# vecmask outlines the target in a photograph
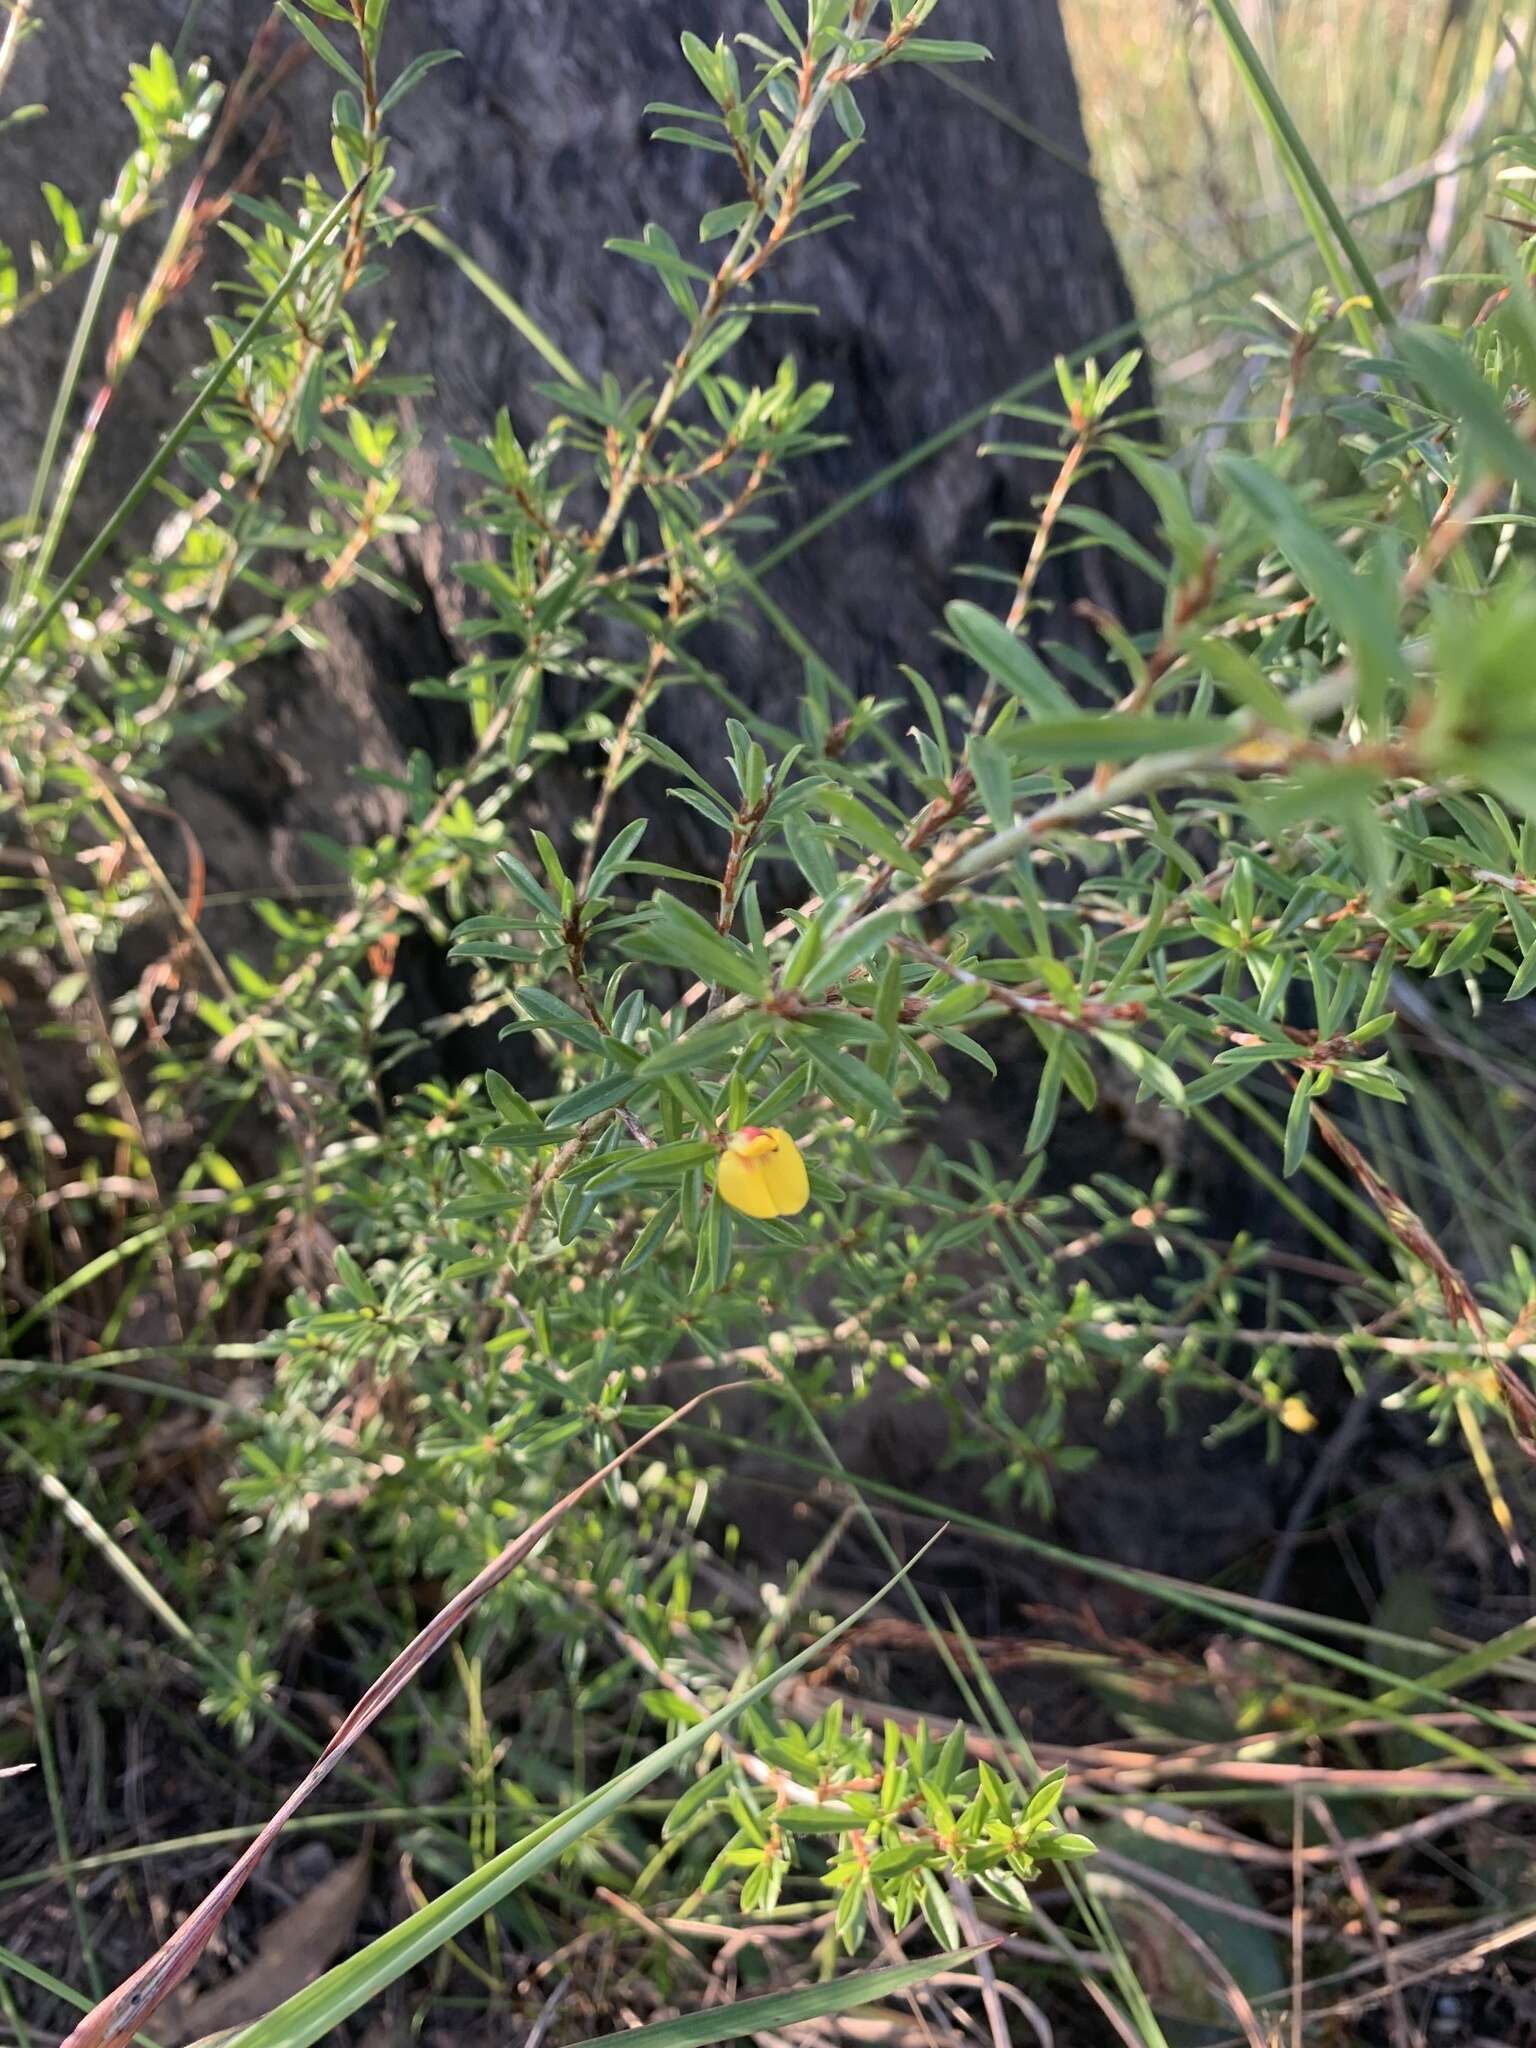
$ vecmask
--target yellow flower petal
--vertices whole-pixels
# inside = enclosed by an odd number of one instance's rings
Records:
[[[768,1134],[774,1142],[773,1148],[763,1159],[762,1170],[774,1200],[777,1214],[783,1216],[795,1215],[807,1205],[810,1190],[807,1171],[801,1154],[794,1140],[786,1130],[775,1127]]]
[[[1283,1426],[1294,1433],[1302,1434],[1309,1433],[1317,1427],[1317,1419],[1304,1398],[1295,1395],[1284,1398],[1279,1407],[1279,1418]]]
[[[728,1149],[721,1156],[717,1171],[717,1187],[720,1195],[730,1206],[747,1215],[762,1218],[772,1218],[776,1211],[758,1161],[745,1159],[738,1153]]]
[[[805,1165],[793,1138],[780,1127],[746,1127],[734,1134],[721,1155],[717,1171],[717,1189],[724,1200],[739,1211],[756,1218],[773,1218],[797,1214],[809,1200],[809,1184]]]

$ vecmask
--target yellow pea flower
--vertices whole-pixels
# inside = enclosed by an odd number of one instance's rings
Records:
[[[768,1219],[793,1215],[805,1207],[810,1195],[806,1167],[793,1138],[782,1128],[745,1126],[731,1135],[717,1165],[717,1186],[720,1196],[732,1207],[749,1216]]]
[[[1278,1412],[1282,1426],[1293,1433],[1304,1434],[1309,1433],[1317,1427],[1317,1419],[1305,1399],[1300,1396],[1293,1395],[1287,1397],[1280,1403]]]

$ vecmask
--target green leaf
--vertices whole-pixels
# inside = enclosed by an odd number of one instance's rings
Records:
[[[866,803],[850,790],[829,782],[818,790],[816,800],[865,850],[876,854],[900,872],[915,874],[921,873],[921,863],[902,844],[895,832],[881,821]]]
[[[1305,143],[1286,102],[1262,62],[1233,0],[1209,0],[1210,8],[1231,51],[1238,73],[1272,140],[1283,169],[1323,259],[1339,299],[1349,302],[1351,273],[1369,301],[1378,321],[1389,330],[1393,324],[1392,312],[1344,214]],[[1369,345],[1372,332],[1359,307],[1350,316],[1356,339],[1363,348]]]
[[[634,820],[619,831],[593,867],[587,891],[587,901],[591,902],[604,896],[610,883],[621,873],[648,827],[645,817]]]
[[[1185,1108],[1185,1095],[1182,1083],[1172,1068],[1133,1038],[1113,1031],[1099,1030],[1093,1034],[1097,1041],[1136,1076],[1141,1084],[1175,1108]]]
[[[705,1140],[681,1140],[654,1147],[630,1147],[599,1162],[587,1185],[607,1191],[619,1186],[655,1186],[677,1179],[690,1169],[706,1164],[716,1154],[716,1148]]]
[[[832,895],[837,888],[838,872],[835,862],[820,832],[799,812],[791,812],[784,821],[782,831],[790,854],[803,877],[819,897],[824,900]]]
[[[712,98],[719,102],[723,96],[723,83],[721,66],[718,57],[696,33],[685,29],[681,34],[680,45],[685,58]]]
[[[903,922],[903,914],[886,907],[867,913],[853,924],[825,939],[803,984],[805,994],[814,997],[841,982],[883,946]]]
[[[1273,472],[1254,459],[1227,452],[1215,459],[1222,475],[1259,515],[1266,533],[1320,605],[1324,613],[1349,648],[1358,669],[1362,709],[1369,720],[1380,722],[1388,680],[1408,675],[1398,632],[1395,596],[1385,579],[1352,563],[1320,527],[1300,498]]]
[[[729,1019],[719,1023],[705,1023],[694,1026],[674,1040],[665,1040],[643,1059],[640,1070],[643,1077],[653,1079],[679,1074],[705,1074],[717,1064],[734,1058],[752,1021],[747,1019]]]
[[[559,998],[540,988],[524,987],[515,991],[513,999],[527,1021],[527,1027],[545,1030],[586,1051],[601,1052],[610,1047],[612,1041],[605,1038],[590,1021]],[[504,1035],[523,1026],[504,1026]]]
[[[1510,425],[1503,400],[1458,341],[1428,329],[1412,329],[1398,335],[1398,351],[1421,384],[1457,425],[1457,445],[1475,455],[1477,468],[1518,484],[1527,503],[1536,503],[1536,447]]]
[[[695,1727],[683,1731],[499,1854],[256,2022],[235,2032],[223,2048],[309,2048],[387,1987],[540,1873],[559,1864],[578,1842],[619,1814],[654,1782],[676,1770],[720,1732],[818,1658],[851,1627],[878,1608],[911,1567],[904,1567],[890,1584],[792,1658],[731,1699]]]
[[[1504,1001],[1520,1000],[1536,988],[1536,944],[1523,954],[1518,971],[1512,980]]]
[[[1499,910],[1485,910],[1464,927],[1445,948],[1433,970],[1432,979],[1462,969],[1471,970],[1479,964],[1501,922]]]
[[[1029,1799],[1023,1819],[1023,1826],[1026,1831],[1043,1824],[1053,1816],[1065,1792],[1068,1774],[1066,1766],[1061,1766],[1042,1779]]]
[[[1285,1177],[1290,1178],[1298,1171],[1305,1158],[1311,1135],[1310,1100],[1317,1084],[1318,1075],[1306,1071],[1298,1080],[1291,1099],[1285,1126],[1283,1170]]]
[[[1361,1092],[1378,1098],[1400,1103],[1407,1100],[1402,1085],[1384,1068],[1343,1065],[1337,1071],[1339,1079]]]
[[[676,1837],[694,1815],[713,1800],[720,1799],[735,1782],[740,1770],[732,1759],[716,1766],[695,1781],[680,1797],[663,1823],[661,1833],[663,1841],[669,1841]]]
[[[1304,726],[1279,689],[1268,678],[1258,663],[1229,640],[1213,636],[1192,641],[1187,650],[1191,660],[1210,674],[1228,697],[1246,710],[1250,710],[1279,731],[1303,731]]]
[[[1076,528],[1129,563],[1155,585],[1164,583],[1167,567],[1131,536],[1116,522],[1095,509],[1084,505],[1065,504],[1059,516],[1062,523]]]
[[[708,272],[686,261],[671,247],[624,237],[613,237],[604,242],[605,250],[623,255],[631,260],[654,269],[670,279],[689,279],[707,284],[710,280]]]
[[[1014,821],[1012,768],[1005,752],[996,742],[976,734],[967,743],[967,758],[992,826],[998,832],[1009,831]]]
[[[973,41],[943,40],[913,36],[907,39],[895,52],[896,59],[931,65],[943,65],[990,61],[991,53],[984,45]]]
[[[447,62],[460,61],[461,53],[450,47],[421,53],[407,64],[380,99],[378,112],[381,118],[413,89],[427,72]]]
[[[953,1949],[961,1940],[961,1933],[953,1905],[943,1884],[935,1872],[928,1870],[923,1873],[921,1903],[923,1914],[934,1937],[946,1948]]]
[[[545,1129],[551,1133],[573,1127],[626,1101],[641,1084],[641,1077],[634,1072],[601,1078],[557,1099],[545,1116]]]
[[[1071,715],[1072,699],[1037,656],[998,619],[974,603],[959,599],[945,606],[945,621],[959,644],[986,672],[1023,703],[1032,716],[1053,718]]]
[[[901,1104],[888,1085],[863,1062],[825,1042],[820,1032],[810,1032],[801,1041],[821,1076],[829,1094],[840,1107],[851,1113],[861,1110],[899,1121],[903,1114]]]
[[[1025,1154],[1036,1154],[1046,1144],[1053,1130],[1060,1106],[1063,1077],[1065,1031],[1057,1030],[1037,1085],[1036,1098],[1024,1144]]]
[[[1087,1837],[1078,1833],[1065,1832],[1042,1839],[1032,1845],[1032,1853],[1042,1859],[1070,1860],[1083,1858],[1095,1854],[1095,1844]]]
[[[620,1272],[627,1274],[637,1271],[661,1248],[677,1219],[681,1205],[681,1190],[669,1196],[643,1228],[621,1265]]]
[[[359,97],[363,97],[364,89],[362,79],[352,65],[346,61],[324,33],[292,0],[278,0],[280,11],[315,53],[331,68],[346,80]]]
[[[701,218],[698,233],[699,242],[704,243],[737,231],[753,216],[755,209],[752,202],[744,200],[710,210]]]
[[[495,863],[520,895],[554,924],[559,924],[559,904],[532,872],[532,868],[526,868],[515,854],[497,854]]]
[[[899,1996],[941,1972],[959,1968],[981,1952],[976,1946],[897,1966],[867,1971],[722,2005],[612,2035],[589,2038],[576,2048],[643,2048],[710,2048],[710,2044],[734,2040],[767,2030],[774,2031]]]
[[[1173,550],[1180,576],[1191,577],[1200,570],[1212,538],[1196,518],[1182,478],[1170,463],[1157,459],[1144,447],[1121,435],[1103,435],[1099,444],[1123,463],[1154,501],[1163,532]]]
[[[484,1078],[488,1099],[495,1110],[507,1124],[539,1127],[540,1119],[531,1106],[502,1075],[494,1070],[486,1070]]]
[[[653,901],[652,915],[631,937],[627,948],[633,955],[662,964],[686,968],[706,985],[761,999],[771,987],[766,972],[747,947],[717,931],[703,916],[675,897],[658,895]]]
[[[378,1308],[379,1295],[352,1255],[343,1247],[338,1245],[333,1252],[333,1262],[338,1278],[346,1292],[359,1307]]]
[[[1019,765],[1058,768],[1085,767],[1104,762],[1127,762],[1166,752],[1209,749],[1229,740],[1234,743],[1243,735],[1230,721],[1220,719],[1108,713],[1065,720],[1039,721],[1010,727],[997,741]]]

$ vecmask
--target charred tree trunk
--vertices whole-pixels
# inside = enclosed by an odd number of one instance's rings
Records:
[[[819,318],[761,320],[741,348],[740,374],[763,377],[786,352],[837,388],[830,426],[847,444],[806,464],[776,511],[788,531],[932,436],[934,450],[786,560],[770,586],[801,632],[858,694],[889,695],[901,659],[944,671],[931,638],[961,562],[1022,560],[1023,539],[989,543],[990,521],[1025,517],[1046,473],[976,460],[977,426],[953,435],[954,422],[1132,315],[1129,295],[1098,209],[1056,0],[944,0],[941,32],[985,40],[996,60],[973,80],[901,66],[873,92],[854,223],[790,249],[775,276],[775,296],[818,304]],[[507,285],[587,373],[650,376],[676,343],[676,315],[650,275],[602,251],[603,239],[657,219],[687,244],[701,211],[732,197],[720,158],[651,142],[645,103],[693,89],[677,43],[685,26],[709,36],[752,23],[757,0],[519,0],[401,0],[385,45],[395,71],[420,50],[452,45],[463,61],[433,70],[399,111],[392,156],[401,200],[433,208],[443,229]],[[249,682],[249,706],[217,746],[182,762],[168,795],[208,850],[211,887],[253,893],[322,879],[306,831],[353,838],[395,825],[391,797],[352,776],[356,764],[393,769],[416,744],[443,760],[463,743],[406,684],[453,666],[464,601],[451,569],[463,547],[452,470],[437,459],[447,433],[476,437],[505,403],[521,429],[535,430],[548,409],[534,388],[545,367],[450,261],[407,234],[366,314],[399,322],[391,364],[432,378],[435,395],[420,402],[421,488],[438,517],[396,565],[422,602],[416,614],[353,597],[327,622],[328,652],[271,665]],[[181,31],[186,0],[113,0],[82,36],[53,21],[24,45],[8,98],[47,103],[48,117],[0,134],[1,235],[17,248],[45,230],[39,179],[59,177],[83,209],[108,187],[132,136],[117,103],[129,62]],[[172,414],[188,367],[201,358],[215,249],[192,287],[160,322],[112,415],[75,522],[83,539],[117,499]],[[21,509],[84,284],[75,280],[6,336],[0,391],[0,517]],[[325,124],[334,78],[310,58],[239,137],[223,171],[259,161],[258,186],[328,161]],[[717,630],[708,650],[737,697],[789,725],[802,680],[800,661],[758,620]],[[207,0],[187,40],[226,80],[239,72],[268,13],[250,0]],[[1055,562],[1041,591],[1070,633],[1070,603],[1083,595],[1122,613],[1135,602],[1098,558],[1074,553]],[[677,690],[660,701],[660,729],[683,752],[716,757],[719,710],[702,692]],[[1099,502],[1135,527],[1144,521],[1131,492],[1105,478]],[[119,265],[126,293],[150,261],[152,222]],[[264,40],[268,61],[298,40],[286,26]]]
[[[1050,396],[1052,359],[1127,325],[1133,308],[1097,204],[1057,0],[943,0],[937,31],[987,43],[994,63],[964,75],[899,66],[871,86],[853,222],[787,248],[770,276],[774,299],[817,305],[819,315],[755,320],[730,365],[744,381],[768,381],[785,353],[837,395],[820,423],[844,443],[802,464],[771,509],[789,534],[916,450],[921,455],[783,561],[767,580],[771,597],[856,698],[903,696],[902,661],[955,691],[974,678],[934,640],[946,600],[975,588],[956,568],[982,560],[1016,571],[1029,535],[988,533],[994,521],[1027,521],[1051,465],[977,460],[989,402],[1042,373]],[[207,863],[203,931],[216,951],[263,957],[271,940],[252,903],[336,888],[339,876],[321,841],[361,844],[401,828],[404,808],[391,786],[416,748],[449,765],[470,746],[457,709],[409,690],[464,660],[459,630],[473,600],[454,567],[476,545],[446,437],[479,438],[503,405],[526,440],[548,419],[547,367],[452,261],[409,233],[388,252],[387,277],[353,302],[365,331],[395,322],[389,367],[431,379],[432,395],[416,401],[412,488],[433,516],[389,564],[418,601],[412,610],[359,586],[317,613],[327,645],[245,671],[243,709],[173,757],[161,781],[167,814],[141,821],[173,875],[183,875],[189,834]],[[696,94],[678,39],[759,25],[761,0],[396,0],[385,42],[387,76],[422,52],[451,46],[462,59],[431,70],[390,120],[396,198],[421,208],[516,297],[587,375],[652,380],[678,344],[678,314],[652,274],[602,248],[655,219],[688,248],[702,213],[737,196],[724,158],[654,142],[647,103]],[[7,102],[43,101],[49,117],[0,132],[1,238],[18,248],[53,235],[39,181],[57,178],[88,218],[133,141],[119,98],[131,63],[179,38],[188,0],[112,0],[82,36],[51,16],[23,46]],[[205,0],[180,54],[205,54],[226,83],[257,59],[282,81],[227,150],[218,177],[280,194],[282,179],[327,166],[333,74],[258,0]],[[208,353],[203,323],[235,253],[217,231],[191,284],[160,318],[109,413],[65,550],[88,541],[137,474]],[[0,337],[0,520],[22,509],[85,286],[80,276]],[[739,702],[793,731],[805,676],[800,655],[745,603],[688,641]],[[1037,588],[1050,637],[1092,639],[1071,608],[1082,597],[1138,626],[1150,592],[1128,585],[1118,557],[1101,551],[1056,554]],[[645,769],[622,789],[609,823],[646,812],[649,857],[711,872],[719,846]],[[396,965],[401,1024],[419,1027],[466,1004],[465,978],[425,936],[406,935]],[[651,707],[650,728],[709,774],[725,754],[722,701],[707,689],[672,686]],[[564,841],[590,807],[601,759],[549,757],[515,821]],[[157,915],[130,932],[108,976],[122,991],[152,969],[179,934]],[[490,1024],[436,1040],[427,1060],[457,1074],[513,1057]],[[1150,509],[1126,480],[1105,469],[1083,494],[1144,535]],[[153,219],[126,245],[113,280],[120,299],[137,290],[155,257],[159,228]],[[300,511],[304,463],[290,455],[277,488]],[[110,303],[97,326],[97,347],[113,333]],[[62,1110],[78,1082],[57,1076]],[[395,1080],[423,1078],[415,1057]],[[95,389],[88,359],[79,402]]]

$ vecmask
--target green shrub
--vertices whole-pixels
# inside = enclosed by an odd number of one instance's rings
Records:
[[[336,72],[335,167],[229,218],[246,274],[210,325],[210,362],[182,423],[83,561],[61,574],[57,548],[94,436],[50,443],[11,560],[2,677],[7,821],[33,870],[0,910],[0,944],[95,1063],[76,1133],[21,1105],[14,1130],[41,1177],[58,1145],[87,1149],[68,1214],[88,1237],[126,1182],[151,1185],[90,1265],[50,1275],[7,1332],[24,1390],[7,1438],[22,1472],[78,1488],[94,1447],[68,1387],[134,1376],[125,1312],[173,1260],[198,1296],[180,1342],[261,1367],[210,1558],[181,1562],[209,1713],[242,1744],[276,1707],[281,1639],[317,1612],[369,1663],[398,1590],[422,1578],[456,1591],[695,1378],[752,1381],[754,1440],[828,1476],[838,1420],[876,1392],[933,1401],[1001,1523],[1049,1515],[1055,1489],[1089,1461],[1072,1404],[1221,1403],[1212,1435],[1262,1431],[1272,1454],[1319,1419],[1301,1364],[1331,1350],[1340,1379],[1464,1435],[1505,1522],[1497,1450],[1531,1428],[1531,1398],[1505,1350],[1524,1339],[1531,1275],[1518,1245],[1469,1285],[1370,1155],[1368,1108],[1409,1094],[1394,1027],[1403,989],[1443,978],[1474,1007],[1536,988],[1536,727],[1527,674],[1536,596],[1523,502],[1536,484],[1536,330],[1523,240],[1443,330],[1397,324],[1280,123],[1275,131],[1339,284],[1264,329],[1258,423],[1227,437],[1196,508],[1184,463],[1123,408],[1136,358],[1060,365],[1059,394],[1008,398],[981,459],[1004,464],[1048,448],[1059,468],[1018,581],[950,604],[941,631],[973,666],[965,698],[942,697],[914,665],[875,703],[808,658],[798,732],[724,716],[721,760],[680,758],[646,731],[659,692],[712,686],[689,648],[699,625],[760,594],[743,547],[784,468],[815,453],[825,388],[738,383],[730,359],[781,245],[832,225],[884,67],[978,56],[928,36],[932,0],[812,0],[808,37],[774,0],[736,47],[683,38],[694,97],[657,113],[661,146],[718,150],[722,201],[686,250],[658,227],[611,245],[676,306],[677,351],[651,387],[555,377],[544,435],[522,447],[505,414],[456,450],[492,551],[467,567],[475,657],[421,687],[464,712],[468,756],[412,762],[398,838],[334,850],[350,894],[342,915],[267,904],[271,959],[217,957],[145,839],[163,765],[257,662],[326,630],[326,603],[362,579],[389,584],[379,543],[411,526],[401,396],[367,292],[414,221],[389,205],[390,78],[382,6],[285,9]],[[1041,1866],[1089,1849],[1054,1819],[1061,1773],[1025,1788],[922,1732],[795,1721],[767,1689],[640,1854],[746,1916],[831,1890],[836,1938],[860,1948],[871,1908],[958,1947],[957,1882],[1017,1915]],[[503,1628],[558,1642],[583,1713],[619,1714],[639,1663],[656,1744],[767,1677],[819,1561],[738,1664],[715,1565],[734,1537],[709,1516],[709,1479],[732,1444],[686,1426],[572,1510],[469,1625],[471,1660]],[[1184,1196],[1175,1158],[1144,1183],[1076,1170],[1060,1119],[1109,1095],[1215,1137],[1353,1285],[1330,1325],[1288,1302],[1261,1240],[1225,1235]],[[170,165],[214,118],[213,89],[157,51],[132,88],[142,147],[94,227],[58,200],[61,246],[8,286],[16,308],[92,263],[98,280]],[[403,1026],[392,949],[417,930],[473,970],[475,1013],[537,1048],[506,1074],[397,1085],[396,1069],[434,1042]],[[1117,551],[1162,592],[1160,623],[1145,634],[1089,607],[1101,654],[1075,653],[1033,595],[1049,549]],[[715,863],[695,874],[649,857],[645,821],[608,829],[614,797],[647,764],[714,834]],[[1033,1103],[1019,1154],[948,1141],[944,1101],[998,1073]],[[805,1159],[806,1200],[725,1201],[716,1180],[744,1128]],[[600,750],[590,813],[562,846],[526,825],[527,801],[553,757]],[[38,1392],[39,1340],[80,1284],[117,1280],[124,1308]],[[222,1339],[281,1217],[295,1285],[268,1341]],[[153,987],[112,988],[112,959],[144,908],[172,902],[182,951]],[[1157,506],[1155,555],[1079,501],[1100,464],[1125,464]],[[178,1185],[155,1187],[143,1121],[174,1111],[197,1135]],[[127,379],[183,248],[174,226],[108,382]],[[275,1134],[272,1175],[243,1185],[220,1136],[256,1114]],[[1514,137],[1495,208],[1524,217],[1536,148]],[[495,1868],[495,1832],[438,1836],[440,1869]],[[309,478],[305,523],[268,498],[280,470]],[[169,1035],[154,1004],[187,983]],[[315,2038],[299,2015],[259,2038]]]

